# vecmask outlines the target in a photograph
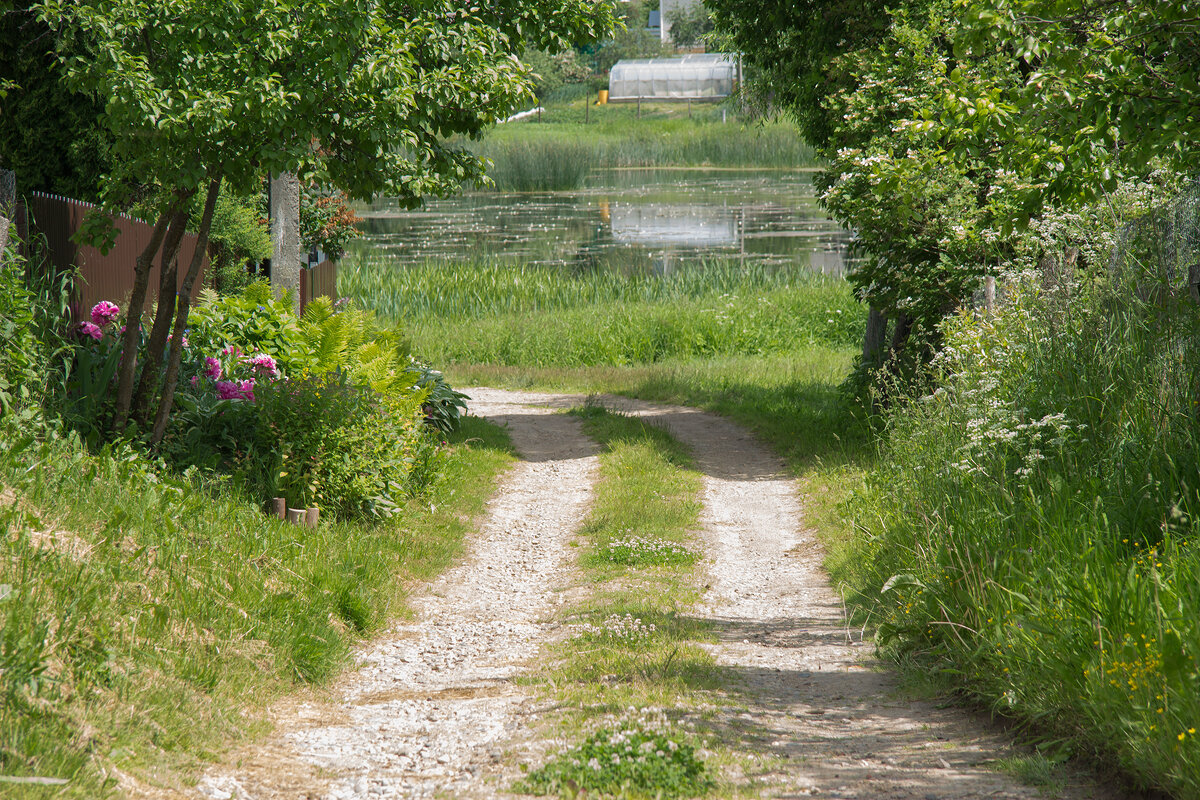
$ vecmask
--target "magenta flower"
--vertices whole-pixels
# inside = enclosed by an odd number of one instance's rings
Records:
[[[112,322],[120,313],[118,306],[108,301],[99,301],[91,310],[90,314],[92,324],[102,329]]]
[[[205,373],[208,377],[214,380],[219,380],[222,376],[222,371],[220,363],[216,358],[210,356],[205,358],[205,365],[206,363]]]
[[[232,381],[218,381],[216,387],[219,398],[224,400],[239,399],[254,401],[254,396],[253,392],[254,386],[254,382],[251,378],[240,382]]]
[[[92,322],[85,321],[79,324],[78,329],[81,334],[89,337],[97,341],[101,340],[103,336],[103,332],[100,326]]]
[[[250,365],[258,372],[274,377],[278,374],[278,370],[275,360],[269,354],[258,354],[249,359]]]

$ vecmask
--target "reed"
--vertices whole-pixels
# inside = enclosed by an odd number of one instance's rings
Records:
[[[492,160],[491,176],[497,189],[510,191],[563,190],[581,188],[591,170],[601,168],[672,166],[759,167],[790,169],[814,166],[817,162],[814,152],[787,123],[745,124],[740,122],[700,121],[665,119],[602,121],[586,126],[569,119],[557,122],[524,121],[499,127],[481,142],[469,144],[473,151]],[[561,119],[558,112],[548,112],[544,119]]]

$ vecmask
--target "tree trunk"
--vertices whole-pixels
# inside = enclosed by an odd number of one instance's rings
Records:
[[[138,385],[131,404],[130,418],[144,426],[149,412],[150,401],[158,388],[162,359],[175,310],[178,267],[178,251],[188,223],[189,215],[186,209],[181,209],[174,215],[163,243],[157,308]]]
[[[178,378],[182,354],[182,339],[189,313],[192,288],[203,264],[214,210],[220,192],[221,182],[218,178],[210,181],[193,257],[178,293],[173,334],[170,345],[167,367],[155,420],[151,444],[156,445],[163,439],[173,403],[173,398]]]
[[[8,243],[11,226],[11,218],[14,214],[16,198],[15,175],[12,171],[0,169],[0,269],[5,266],[5,249]]]
[[[887,316],[875,306],[870,306],[863,343],[862,360],[863,365],[877,366],[881,363],[887,324]]]
[[[906,345],[912,330],[912,320],[910,316],[904,312],[900,312],[897,316],[896,323],[890,347],[889,360],[894,362],[898,359],[901,352]]]
[[[123,432],[127,423],[133,394],[142,312],[144,306],[152,263],[165,235],[169,222],[179,207],[190,194],[177,193],[169,206],[160,214],[147,245],[135,262],[135,280],[126,314],[126,329],[123,337],[121,362],[119,367],[116,406],[111,430],[119,434]]]

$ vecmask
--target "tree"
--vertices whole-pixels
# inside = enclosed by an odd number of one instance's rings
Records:
[[[292,172],[362,199],[386,190],[411,207],[428,194],[444,194],[483,176],[484,161],[446,140],[453,135],[475,136],[529,99],[530,75],[518,58],[528,46],[555,51],[608,34],[614,22],[611,5],[587,0],[506,0],[478,5],[450,0],[160,0],[43,0],[36,5],[40,19],[55,29],[68,81],[106,104],[102,122],[113,135],[116,166],[105,183],[105,204],[115,209],[127,201],[131,184],[156,187],[154,235],[136,265],[131,311],[143,307],[151,261],[161,247],[163,266],[158,306],[135,397],[138,326],[132,318],[125,334],[114,427],[122,431],[130,416],[147,423],[152,397],[158,397],[151,441],[161,440],[172,404],[191,287],[198,274],[220,188],[247,195],[264,173]],[[196,256],[188,266],[178,296],[173,292],[179,240],[187,223],[188,205],[203,196]],[[164,376],[157,371],[172,329]]]
[[[749,90],[771,107],[785,111],[796,120],[804,138],[817,149],[830,146],[837,116],[824,105],[825,98],[835,91],[853,85],[853,76],[833,67],[835,57],[875,44],[887,33],[889,18],[886,11],[893,3],[882,0],[705,0],[721,49],[741,53]]]
[[[670,37],[673,43],[681,47],[689,47],[701,43],[714,28],[708,10],[700,3],[692,6],[678,6],[671,9],[666,16]]]
[[[1037,213],[1045,202],[1078,203],[1115,187],[1122,173],[1143,171],[1154,159],[1163,159],[1184,171],[1200,166],[1200,152],[1194,145],[1200,137],[1200,3],[1196,0],[1098,0],[1094,2],[1049,0],[959,0],[957,12],[963,23],[954,39],[959,53],[968,58],[980,50],[1004,50],[1021,78],[1013,84],[976,87],[997,96],[997,103],[971,121],[980,135],[1004,139],[1013,158],[1045,173],[1045,179],[1029,187],[1022,204],[1025,217]]]
[[[64,86],[63,69],[55,55],[55,38],[50,29],[36,18],[29,0],[5,10],[0,2],[0,82],[11,84],[0,117],[0,165],[16,172],[22,190],[51,192],[89,201],[98,200],[101,176],[109,167],[107,135],[98,120],[103,107],[95,99]]]

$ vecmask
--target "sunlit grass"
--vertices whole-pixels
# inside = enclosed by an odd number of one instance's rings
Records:
[[[408,582],[437,575],[461,550],[461,544],[511,456],[504,432],[479,420],[467,420],[446,454],[442,477],[428,490],[438,501],[415,500],[396,518],[376,527],[333,522],[313,530],[273,520],[231,488],[212,490],[148,474],[137,456],[91,455],[66,441],[37,444],[0,436],[0,720],[0,775],[66,778],[64,787],[0,783],[5,798],[100,798],[112,794],[116,784],[102,770],[113,768],[178,784],[238,738],[263,731],[262,710],[270,700],[300,684],[323,682],[345,665],[352,644],[404,610]]]

